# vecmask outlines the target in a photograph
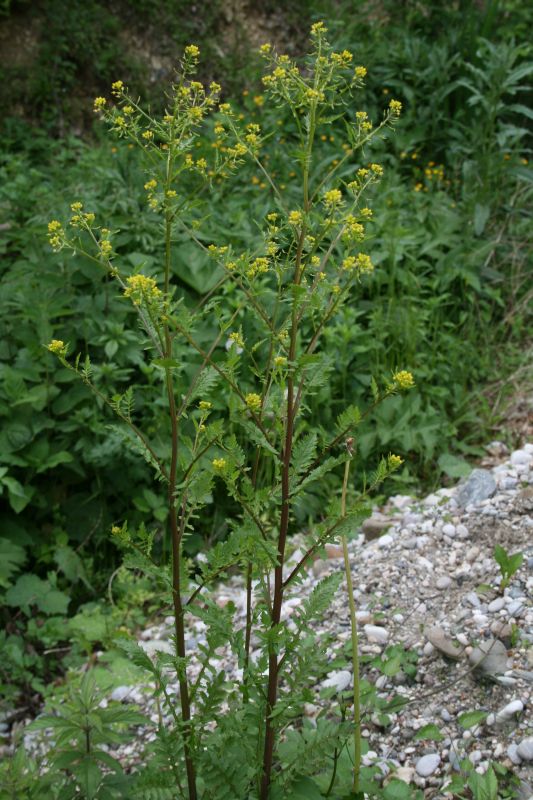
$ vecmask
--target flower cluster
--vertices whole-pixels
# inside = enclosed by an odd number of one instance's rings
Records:
[[[260,410],[262,401],[260,395],[256,393],[248,393],[245,397],[245,402],[248,409],[255,413]]]
[[[410,372],[405,370],[401,370],[393,374],[393,378],[392,378],[394,387],[401,390],[406,390],[414,387],[414,380],[413,376]]]
[[[67,347],[62,340],[53,339],[47,346],[47,349],[52,353],[62,358],[66,357],[67,351]]]
[[[216,458],[212,460],[212,465],[215,472],[222,473],[226,469],[227,463],[225,459],[223,458]]]
[[[53,220],[48,223],[48,239],[51,246],[56,252],[61,249],[64,243],[64,232],[62,226],[60,222],[56,220]]]
[[[343,270],[350,272],[355,272],[358,274],[370,273],[374,270],[374,266],[369,255],[360,252],[357,256],[349,256],[343,260],[342,265]]]
[[[401,466],[404,461],[399,455],[389,454],[387,458],[387,466],[391,471],[396,469]]]
[[[150,304],[162,297],[162,292],[157,286],[156,281],[151,277],[141,274],[138,274],[127,277],[126,282],[127,286],[124,290],[124,296],[131,298],[134,305],[139,306],[144,301]]]

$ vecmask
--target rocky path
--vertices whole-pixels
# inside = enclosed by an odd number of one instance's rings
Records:
[[[533,765],[533,604],[533,443],[509,454],[501,443],[492,443],[488,449],[488,468],[478,469],[453,489],[443,489],[422,499],[396,495],[363,525],[363,535],[349,543],[356,592],[362,656],[380,656],[390,645],[398,645],[416,661],[416,676],[410,680],[403,668],[389,677],[366,663],[363,672],[385,698],[396,692],[409,701],[399,713],[392,715],[386,727],[376,715],[366,716],[362,733],[370,748],[364,758],[366,764],[377,763],[385,776],[393,774],[423,789],[425,798],[452,797],[441,790],[447,778],[466,755],[479,773],[485,772],[491,759],[505,765],[521,778],[520,800],[533,798],[531,773]],[[284,605],[284,617],[290,626],[290,616],[324,575],[343,569],[340,547],[328,546],[324,557],[315,561]],[[330,633],[340,649],[350,636],[347,602],[343,584],[326,619],[317,626],[317,636]],[[523,552],[523,563],[504,591],[500,590],[501,574],[492,554],[497,543],[511,553]],[[171,650],[171,618],[142,632],[140,643],[146,651]],[[157,715],[149,696],[141,687],[121,686],[114,690],[111,699],[138,703],[156,723]],[[245,592],[239,578],[219,586],[214,596],[221,606],[232,600],[244,619]],[[353,677],[349,670],[332,670],[323,684],[341,692],[351,686]],[[202,622],[192,619],[187,642],[192,651],[203,638]],[[477,726],[464,728],[462,713],[483,710],[487,715]],[[231,654],[222,649],[218,653],[218,667],[234,674],[235,664]],[[441,739],[421,738],[418,732],[430,725],[438,727]],[[305,708],[311,720],[319,711],[319,701]],[[118,754],[130,761],[133,751],[128,745]],[[295,564],[301,554],[296,539],[291,560]],[[153,730],[145,729],[145,739],[153,738]],[[333,662],[337,650],[333,646],[329,654]]]

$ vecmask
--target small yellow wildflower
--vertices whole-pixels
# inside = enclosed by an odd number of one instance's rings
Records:
[[[200,50],[198,46],[193,44],[191,44],[185,47],[185,56],[189,58],[194,60],[198,59],[200,54]]]
[[[148,191],[153,191],[157,186],[157,180],[153,179],[151,179],[144,184],[144,189]]]
[[[331,189],[325,193],[323,199],[324,205],[328,208],[332,208],[339,205],[342,200],[342,192],[338,189]]]
[[[265,100],[263,95],[257,95],[253,97],[253,101],[256,106],[261,107],[264,105]]]
[[[374,215],[372,209],[365,207],[361,209],[361,216],[365,218],[370,218]]]
[[[116,536],[120,535],[122,531],[121,527],[114,525],[111,529],[111,534]]]
[[[95,214],[91,212],[87,212],[84,216],[86,222],[90,225],[95,221]]]
[[[361,80],[366,77],[367,73],[367,69],[363,66],[357,66],[354,71],[355,78]]]
[[[365,168],[361,168],[357,170],[357,176],[360,180],[364,180],[368,175],[369,171]]]
[[[402,104],[400,101],[393,99],[392,98],[389,104],[389,109],[392,116],[396,116],[396,117],[400,116],[400,115],[402,108]]]
[[[199,408],[202,410],[210,410],[212,407],[212,403],[208,401],[203,400],[199,402]]]
[[[370,163],[370,169],[373,174],[380,177],[382,176],[384,171],[382,166],[376,163],[372,163],[371,165]]]
[[[61,230],[62,226],[60,222],[56,220],[53,220],[48,223],[48,232],[50,233],[54,233]]]
[[[145,299],[148,302],[152,302],[162,296],[162,291],[158,288],[154,279],[142,274],[137,274],[128,277],[126,280],[127,286],[124,291],[124,296],[131,298],[134,305],[140,305],[141,300]]]
[[[166,193],[165,192],[167,198],[174,198],[177,196],[177,192],[174,190],[167,190]]]
[[[261,396],[256,393],[248,393],[245,397],[245,402],[247,407],[253,412],[257,412],[261,407]]]
[[[229,336],[229,342],[239,348],[245,349],[244,348],[245,345],[243,335],[239,332],[232,332]]]
[[[105,97],[100,97],[100,96],[95,98],[93,106],[95,112],[97,112],[102,111],[105,107],[107,102]]]
[[[154,134],[151,130],[147,130],[142,133],[142,138],[143,138],[148,141],[152,140],[154,136]]]
[[[266,55],[270,53],[272,48],[271,44],[269,43],[264,43],[264,44],[260,46],[259,51],[262,55]]]
[[[123,113],[129,116],[130,114],[131,116],[134,112],[134,108],[132,106],[128,105],[123,108]]]
[[[54,339],[47,345],[47,349],[52,353],[59,356],[64,357],[67,349],[65,343],[61,340]]]
[[[297,226],[302,224],[303,220],[303,215],[301,211],[297,210],[292,210],[288,216],[288,220],[291,225]]]
[[[212,462],[213,469],[217,472],[222,472],[225,470],[227,463],[225,459],[223,458],[215,458]]]
[[[83,206],[81,202],[75,202],[71,204],[71,210],[75,212],[79,211],[81,210]]]
[[[274,359],[274,365],[279,368],[284,367],[287,363],[287,358],[284,356],[276,356]]]
[[[276,212],[272,212],[266,215],[268,216],[266,217],[267,221],[271,223],[275,223],[278,217],[278,215]]]
[[[395,386],[400,389],[410,389],[415,385],[413,376],[410,372],[405,370],[401,370],[393,374],[393,381]]]
[[[112,90],[112,94],[117,97],[121,95],[120,94],[124,87],[123,81],[119,80],[113,83],[111,88]]]
[[[389,454],[387,461],[389,469],[393,470],[398,468],[405,461],[399,455]]]
[[[320,22],[315,23],[311,26],[310,33],[311,36],[317,36],[321,34],[327,33],[327,29],[328,30],[323,21],[318,21]]]
[[[101,255],[104,257],[109,257],[111,254],[113,249],[110,241],[106,239],[102,239],[99,243]]]

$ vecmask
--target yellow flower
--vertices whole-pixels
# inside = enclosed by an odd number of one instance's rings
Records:
[[[91,212],[89,212],[84,215],[86,223],[87,222],[90,226],[95,220],[95,214]]]
[[[296,226],[301,225],[303,219],[303,215],[301,211],[297,210],[294,210],[289,213],[288,218],[289,223]]]
[[[83,207],[81,202],[75,202],[71,204],[71,210],[77,212],[75,211],[80,211],[82,208]]]
[[[101,255],[108,258],[111,254],[113,249],[110,241],[103,238],[99,243]]]
[[[263,95],[257,95],[253,97],[253,103],[259,107],[263,106],[265,101]]]
[[[371,165],[370,163],[370,169],[375,176],[377,176],[381,177],[383,174],[383,170],[382,166],[376,163],[372,163]]]
[[[368,169],[364,168],[361,168],[357,170],[357,176],[360,180],[364,180],[367,177],[368,173]]]
[[[144,184],[144,189],[148,191],[150,191],[154,190],[157,186],[157,180],[153,179],[151,179]]]
[[[262,55],[266,55],[271,52],[272,47],[270,43],[264,43],[264,44],[260,46],[259,51]]]
[[[413,375],[408,371],[402,370],[393,374],[393,381],[396,388],[403,389],[410,389],[415,385]]]
[[[372,209],[368,208],[369,207],[365,207],[361,209],[361,216],[365,218],[371,218],[373,215]]]
[[[48,223],[48,232],[50,233],[54,233],[60,230],[61,230],[62,226],[60,222],[56,220],[53,220]]]
[[[114,525],[111,529],[111,534],[116,536],[120,535],[122,531],[121,527]]]
[[[374,268],[370,258],[367,254],[359,253],[356,257],[350,256],[344,259],[342,263],[342,268],[347,271],[356,271],[360,273],[367,273],[372,272]]]
[[[389,469],[393,470],[398,468],[405,461],[399,455],[389,454],[387,461]]]
[[[210,410],[212,407],[212,403],[208,401],[203,400],[199,402],[199,408],[202,410]]]
[[[230,343],[231,343],[237,347],[244,349],[245,343],[242,334],[239,332],[231,332],[228,338]]]
[[[106,104],[106,98],[102,97],[96,97],[94,101],[93,107],[95,112],[97,112],[101,111],[105,108]]]
[[[127,115],[131,115],[134,113],[134,109],[132,106],[128,105],[123,108],[123,113]]]
[[[167,190],[166,193],[165,192],[167,198],[174,198],[177,196],[177,192],[174,190]]]
[[[123,81],[119,80],[113,83],[111,88],[112,90],[112,94],[117,97],[121,95],[120,94],[124,86]]]
[[[400,116],[400,115],[402,108],[402,104],[401,102],[394,99],[391,99],[390,103],[389,104],[389,109],[392,116],[396,116],[396,117]]]
[[[367,69],[363,66],[357,66],[355,69],[354,74],[356,79],[358,79],[362,80],[367,74]]]
[[[245,397],[245,402],[248,408],[253,412],[257,412],[261,407],[261,396],[256,393],[248,393]]]
[[[185,56],[189,58],[194,60],[198,59],[199,55],[200,55],[200,51],[199,47],[193,44],[191,44],[185,47]]]
[[[320,22],[315,23],[311,26],[310,33],[312,37],[327,33],[327,28],[323,21],[318,21]]]
[[[212,462],[213,469],[217,472],[222,472],[225,470],[227,463],[225,459],[223,458],[215,458]]]
[[[327,208],[332,208],[340,204],[342,200],[342,192],[338,189],[331,189],[324,194],[323,201]]]
[[[143,138],[148,141],[153,139],[154,135],[152,131],[151,130],[147,130],[142,133],[142,138]]]
[[[65,343],[61,340],[54,339],[47,345],[47,349],[52,353],[59,356],[65,357],[67,349]]]
[[[131,298],[134,305],[139,305],[143,299],[150,303],[161,297],[162,291],[158,288],[154,279],[142,274],[137,274],[128,277],[126,281],[127,285],[124,291],[124,296]]]
[[[275,223],[278,217],[278,215],[276,212],[272,212],[266,215],[268,216],[266,217],[267,221],[271,223]]]
[[[279,368],[284,367],[287,363],[287,358],[284,356],[276,356],[274,359],[274,365]]]
[[[212,81],[214,82],[211,82],[209,88],[211,92],[215,94],[220,93],[221,89],[221,85],[216,82]]]

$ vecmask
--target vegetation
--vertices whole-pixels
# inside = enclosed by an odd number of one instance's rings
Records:
[[[26,119],[4,118],[4,151],[1,156],[4,272],[1,288],[0,484],[3,494],[0,578],[3,606],[1,685],[9,714],[22,698],[37,710],[53,679],[102,650],[121,678],[133,667],[149,671],[164,702],[169,666],[179,675],[181,711],[171,734],[160,734],[144,784],[124,775],[100,747],[139,719],[113,711],[98,718],[99,691],[90,679],[66,684],[71,697],[54,724],[69,742],[74,728],[95,731],[94,743],[54,754],[51,774],[32,789],[26,770],[36,770],[22,753],[11,766],[12,796],[147,797],[177,784],[166,763],[186,762],[188,782],[178,796],[209,798],[220,782],[218,753],[227,752],[233,797],[269,796],[345,796],[354,778],[345,743],[351,734],[345,706],[333,704],[315,733],[302,729],[277,746],[280,730],[300,714],[310,677],[320,675],[320,655],[308,627],[313,616],[324,612],[336,585],[323,583],[298,621],[301,643],[278,624],[284,594],[283,563],[290,532],[308,530],[310,556],[343,531],[353,534],[366,513],[369,491],[414,491],[461,475],[495,425],[485,389],[519,372],[527,361],[531,204],[531,46],[525,43],[529,12],[513,3],[423,5],[398,20],[397,4],[383,4],[354,20],[349,5],[337,4],[330,33],[337,55],[322,69],[324,33],[315,25],[313,59],[298,79],[288,63],[264,48],[271,76],[262,85],[257,53],[240,45],[217,57],[223,8],[213,3],[200,43],[208,62],[197,76],[197,52],[190,46],[171,94],[151,85],[146,63],[128,60],[119,42],[122,20],[94,0],[61,20],[57,3],[44,3],[41,10],[51,24],[30,83],[20,71]],[[224,690],[216,673],[206,694],[186,680],[183,599],[210,628],[207,651],[197,654],[208,674],[213,650],[229,638],[244,670],[243,685]],[[177,655],[150,660],[124,636],[161,609],[160,592],[174,602]],[[212,582],[236,567],[244,572],[250,601],[245,632],[232,628],[231,612],[192,602]],[[135,2],[124,28],[161,10],[169,47],[189,41],[191,30],[164,23],[182,18],[182,3]],[[89,70],[84,83],[109,100],[95,102],[114,132],[112,144],[88,117],[80,80]],[[331,11],[319,2],[296,4],[289,26]],[[207,723],[223,702],[231,705],[230,721],[212,734]],[[94,67],[84,62],[78,38],[88,30],[94,38]],[[229,77],[205,93],[193,84],[217,69]],[[255,665],[249,659],[251,631],[258,629],[264,651]],[[251,747],[248,770],[237,775],[243,741]],[[363,791],[378,792],[372,773],[360,771]],[[356,461],[348,485],[349,441],[355,433]],[[378,701],[362,680],[359,692],[372,709]],[[333,751],[339,762],[333,780],[324,763]],[[224,104],[237,85],[247,86],[237,102]],[[68,133],[70,118],[83,126],[83,136]],[[306,775],[295,768],[313,752]],[[25,10],[6,7],[9,22]],[[262,599],[251,601],[256,580]],[[207,550],[207,563],[191,560]],[[279,690],[282,671],[290,686]],[[137,90],[150,100],[138,105]]]

